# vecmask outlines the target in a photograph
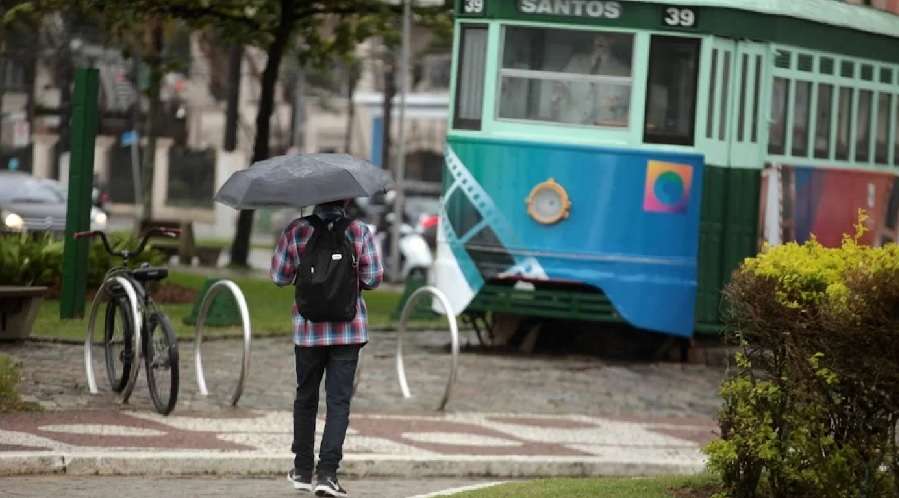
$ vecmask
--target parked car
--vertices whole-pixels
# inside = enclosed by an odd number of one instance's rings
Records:
[[[67,197],[66,188],[56,180],[37,178],[26,173],[5,171],[0,171],[0,231],[39,231],[64,232],[66,223]],[[105,212],[92,205],[90,216],[91,230],[102,230],[106,228],[108,218]]]

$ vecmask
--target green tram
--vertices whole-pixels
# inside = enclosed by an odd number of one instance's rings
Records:
[[[468,317],[507,314],[627,323],[637,328],[682,338],[719,329],[721,290],[741,260],[756,253],[763,239],[772,243],[816,237],[825,244],[839,244],[841,234],[849,232],[860,208],[870,213],[869,244],[896,241],[899,204],[899,15],[831,0],[673,0],[669,2],[576,0],[457,0],[453,70],[438,250],[432,279]]]

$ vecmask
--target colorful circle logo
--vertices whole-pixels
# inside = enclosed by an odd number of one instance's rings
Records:
[[[689,165],[656,161],[648,161],[643,209],[648,212],[671,213],[685,212],[689,204],[693,168]]]
[[[657,179],[654,186],[654,194],[658,200],[667,205],[674,205],[681,201],[683,197],[684,186],[681,177],[673,172],[669,171],[660,175]]]

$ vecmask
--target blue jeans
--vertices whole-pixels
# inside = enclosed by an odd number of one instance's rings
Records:
[[[359,352],[364,344],[311,347],[295,346],[297,386],[294,408],[294,435],[291,449],[295,453],[294,468],[300,475],[312,475],[314,461],[314,439],[321,381],[325,376],[326,402],[327,406],[326,421],[319,454],[318,475],[323,476],[335,476],[343,456],[342,449],[349,422],[350,404]]]

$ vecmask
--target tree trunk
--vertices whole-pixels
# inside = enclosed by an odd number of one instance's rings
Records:
[[[144,133],[148,139],[143,153],[141,174],[143,195],[143,206],[141,210],[141,221],[147,221],[152,219],[153,199],[153,183],[157,137],[156,136],[156,119],[161,107],[160,93],[163,74],[162,60],[163,46],[163,27],[161,21],[157,21],[152,28],[151,34],[150,55],[146,58],[150,71],[148,94],[149,107],[146,117]]]
[[[394,65],[392,60],[386,60],[384,68],[384,80],[383,111],[382,134],[381,167],[387,171],[391,171],[391,137],[392,117],[393,99],[396,93],[396,88],[394,70]]]
[[[294,28],[293,8],[294,0],[281,0],[281,21],[272,43],[268,46],[266,65],[262,75],[260,100],[256,120],[256,130],[253,153],[251,164],[269,158],[270,121],[274,108],[274,95],[281,61]],[[238,219],[237,229],[231,250],[231,256],[230,267],[248,267],[249,244],[252,227],[254,210],[241,210]]]
[[[238,140],[237,133],[238,129],[239,109],[239,102],[241,79],[241,66],[243,51],[242,45],[235,45],[231,47],[229,55],[229,82],[227,100],[225,133],[224,140],[224,150],[228,152],[232,152],[236,149]]]
[[[344,150],[347,154],[351,154],[353,131],[355,116],[354,94],[360,77],[357,63],[354,61],[348,64],[348,79],[347,104],[348,108],[344,146]]]

